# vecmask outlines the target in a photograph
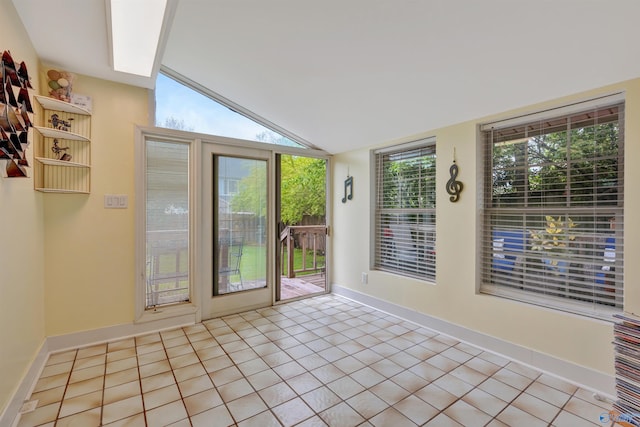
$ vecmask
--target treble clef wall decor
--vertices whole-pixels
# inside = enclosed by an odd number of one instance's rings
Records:
[[[458,173],[458,167],[456,163],[455,156],[455,147],[454,149],[454,156],[453,163],[450,168],[450,174],[451,178],[447,181],[446,190],[451,197],[449,198],[451,202],[457,202],[459,198],[460,193],[463,188],[463,183],[456,180]]]

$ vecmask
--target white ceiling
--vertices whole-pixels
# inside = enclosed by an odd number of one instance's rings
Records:
[[[166,66],[323,149],[336,153],[407,137],[433,129],[640,76],[640,1],[634,0],[274,0],[179,0],[161,61]],[[152,88],[154,81],[110,70],[104,0],[59,0],[45,7],[42,0],[12,0],[42,61],[76,73]]]

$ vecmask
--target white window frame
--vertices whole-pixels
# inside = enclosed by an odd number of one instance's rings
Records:
[[[479,275],[479,292],[585,316],[611,320],[611,315],[622,311],[623,286],[624,218],[624,181],[623,177],[624,165],[624,93],[616,93],[560,107],[512,118],[479,125],[479,144],[482,148],[482,168],[483,178],[479,180],[479,191],[483,196],[479,219],[480,227],[480,247],[478,263]],[[539,278],[531,282],[525,282],[527,274],[524,270],[528,267],[537,274],[525,261],[520,261],[518,273],[523,286],[519,289],[515,286],[505,286],[508,281],[516,280],[515,276],[505,274],[500,278],[500,265],[510,263],[518,264],[520,258],[542,257],[541,251],[535,252],[531,243],[531,230],[522,230],[523,243],[502,229],[503,235],[497,238],[492,223],[493,214],[510,215],[509,209],[501,209],[493,206],[492,197],[493,192],[492,185],[493,164],[491,147],[494,142],[489,136],[491,131],[521,126],[536,122],[542,123],[588,111],[593,111],[610,106],[622,106],[617,118],[621,124],[620,129],[618,174],[620,179],[616,206],[602,206],[586,205],[575,207],[570,205],[535,208],[513,208],[513,215],[549,215],[553,218],[558,218],[559,212],[564,211],[566,224],[568,214],[577,215],[581,212],[591,214],[595,217],[612,214],[620,226],[615,232],[615,249],[605,247],[602,255],[596,258],[596,249],[590,249],[591,254],[583,255],[584,262],[599,261],[603,271],[616,270],[616,288],[620,295],[616,297],[615,306],[608,306],[594,302],[601,298],[596,294],[592,297],[595,301],[579,301],[579,291],[575,294],[578,298],[559,298],[554,291],[546,295],[532,290],[541,283]],[[589,280],[585,269],[580,269],[576,272],[579,276],[572,276],[571,268],[563,273],[567,278],[567,289],[576,286],[573,281]],[[561,255],[566,257],[568,262],[574,262],[575,255]],[[567,295],[574,296],[572,289]],[[611,250],[615,251],[613,258]]]
[[[136,213],[135,231],[136,239],[135,246],[136,250],[135,281],[135,323],[141,323],[183,317],[185,321],[191,323],[197,320],[195,316],[197,312],[197,273],[194,260],[198,241],[197,235],[198,213],[196,193],[197,189],[195,178],[196,174],[192,169],[197,166],[196,154],[199,149],[198,140],[186,138],[178,132],[162,129],[137,127],[135,141],[135,162],[136,168],[135,179],[136,199],[135,203]],[[147,278],[146,267],[146,172],[147,168],[146,153],[146,140],[163,141],[179,144],[185,144],[189,146],[189,256],[188,267],[190,282],[190,300],[186,302],[160,306],[155,309],[146,309],[146,282]]]
[[[371,269],[383,271],[433,283],[436,279],[436,208],[435,204],[436,194],[435,182],[436,172],[435,168],[436,146],[435,136],[371,151],[372,196],[373,204],[371,226],[371,233],[373,237],[371,245]],[[383,162],[391,156],[401,156],[424,149],[426,155],[432,155],[434,163],[433,171],[428,175],[435,181],[432,191],[429,195],[433,201],[433,207],[425,207],[392,209],[384,207],[383,200],[383,180],[381,176]],[[408,214],[411,218],[405,222],[401,217]],[[397,223],[390,219],[394,217],[398,218]],[[424,220],[429,217],[433,220]]]

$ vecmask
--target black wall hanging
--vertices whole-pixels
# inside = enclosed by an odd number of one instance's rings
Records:
[[[460,194],[463,189],[463,183],[456,180],[459,170],[456,163],[455,154],[455,147],[454,152],[453,163],[450,168],[450,178],[447,182],[446,187],[446,191],[450,196],[449,200],[452,202],[457,202],[459,198]]]
[[[6,177],[27,177],[27,169],[29,165],[26,156],[26,150],[28,146],[28,130],[32,125],[30,116],[33,112],[28,90],[32,88],[26,65],[23,61],[17,67],[9,51],[4,51],[1,60],[1,70],[2,84],[0,90],[0,160],[6,160]]]

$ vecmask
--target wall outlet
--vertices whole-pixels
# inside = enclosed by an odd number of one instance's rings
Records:
[[[363,284],[367,284],[368,282],[368,273],[362,272],[361,277],[361,283]]]

